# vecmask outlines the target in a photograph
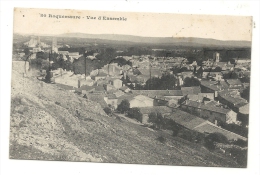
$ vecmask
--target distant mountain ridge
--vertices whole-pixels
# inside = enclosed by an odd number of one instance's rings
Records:
[[[31,34],[31,35],[47,37],[69,38],[79,38],[90,39],[105,40],[123,43],[123,42],[132,43],[144,44],[171,45],[194,46],[198,46],[217,47],[233,47],[250,48],[251,46],[251,42],[249,41],[244,41],[226,40],[228,41],[206,38],[184,37],[146,37],[130,35],[112,34],[96,34],[74,33],[65,33],[67,34],[51,35],[43,35]],[[14,34],[16,37],[20,35],[23,36],[29,36],[28,34],[24,35],[25,34]]]
[[[129,35],[111,34],[93,34],[73,33],[66,33],[68,34],[64,34],[56,35],[56,37],[62,37],[79,38],[100,39],[104,40],[123,41],[139,43],[143,43],[164,44],[180,44],[191,45],[193,46],[197,44],[199,45],[212,46],[220,46],[241,47],[251,47],[251,42],[249,41],[235,41],[231,40],[225,41],[213,39],[209,39],[190,37],[145,37]]]

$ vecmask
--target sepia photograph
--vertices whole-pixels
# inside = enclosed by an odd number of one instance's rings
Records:
[[[23,160],[61,161],[130,164],[184,166],[242,168],[248,168],[248,135],[250,116],[249,112],[250,102],[251,53],[253,20],[250,16],[207,15],[135,12],[101,11],[65,9],[17,8],[13,12],[12,66],[9,147],[9,158]]]

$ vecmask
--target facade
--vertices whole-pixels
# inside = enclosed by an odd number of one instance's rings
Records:
[[[153,112],[160,112],[164,118],[166,115],[170,115],[172,113],[172,109],[170,107],[164,106],[154,106],[152,107],[140,107],[140,111],[142,114],[142,123],[146,124],[150,122],[148,122],[149,118],[149,114]]]
[[[236,113],[233,111],[232,110],[219,107],[205,105],[201,103],[197,102],[191,101],[186,100],[185,103],[181,104],[181,107],[183,110],[207,120],[217,125],[222,123],[226,123],[228,124],[233,123],[237,123],[237,113]]]
[[[109,107],[109,105],[112,106],[115,110],[117,108],[117,104],[118,100],[116,96],[113,94],[109,94],[105,97],[104,98],[105,103],[106,102]]]

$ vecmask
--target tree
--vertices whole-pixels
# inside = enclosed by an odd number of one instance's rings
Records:
[[[196,86],[200,86],[200,81],[197,79],[193,77],[189,78],[191,77],[187,77],[184,79],[184,83],[183,86],[186,87]]]
[[[28,47],[24,49],[24,51],[25,55],[29,55],[30,53],[30,51]]]
[[[48,68],[46,72],[45,81],[46,83],[50,83],[51,81],[51,77],[50,68]]]
[[[158,129],[162,129],[161,128],[164,124],[164,122],[165,124],[164,119],[161,113],[152,112],[147,116],[149,117],[148,122],[153,123],[154,127]]]
[[[221,67],[217,67],[213,70],[216,72],[221,72],[222,70],[222,68]]]
[[[249,102],[250,98],[250,86],[249,86],[245,89],[244,89],[240,95],[241,95],[241,97],[245,99]]]
[[[111,108],[107,107],[106,107],[103,109],[107,115],[111,115],[112,113],[112,112]]]
[[[135,108],[130,108],[128,112],[128,116],[131,118],[133,118],[139,121],[140,122],[142,122],[142,113],[140,112],[140,108],[134,107]]]
[[[128,111],[130,107],[130,104],[128,100],[126,99],[122,100],[122,101],[118,106],[117,110],[121,113],[124,113]]]
[[[245,76],[240,79],[242,83],[250,83],[250,78],[251,77]]]

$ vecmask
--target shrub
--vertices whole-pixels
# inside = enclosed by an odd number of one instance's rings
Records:
[[[247,147],[248,146],[248,142],[240,139],[238,139],[238,140],[233,142],[233,144],[237,145],[241,147]]]
[[[148,115],[149,117],[148,122],[153,123],[153,126],[154,124],[155,128],[157,128],[161,129],[165,122],[164,123],[164,118],[163,118],[161,113],[157,112],[159,113],[152,112]]]
[[[164,136],[160,136],[156,139],[159,141],[164,144],[166,142],[166,138],[162,137]]]
[[[112,112],[111,108],[107,107],[106,107],[103,109],[107,115],[111,115],[112,113]]]
[[[142,122],[142,112],[141,114],[140,109],[135,107],[136,108],[130,108],[128,112],[128,116],[131,118],[135,118],[136,119],[140,122]]]
[[[128,111],[130,107],[130,104],[128,100],[126,99],[124,99],[118,106],[117,110],[121,113],[124,113]]]
[[[206,148],[207,148],[210,150],[216,149],[215,148],[214,142],[221,143],[228,143],[228,139],[223,134],[219,133],[212,133],[208,135],[205,138],[205,144],[204,144]]]

